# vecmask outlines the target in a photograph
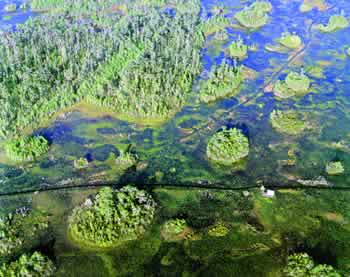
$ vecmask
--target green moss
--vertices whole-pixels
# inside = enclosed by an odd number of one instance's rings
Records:
[[[312,259],[308,254],[304,253],[296,253],[298,254],[293,254],[288,257],[287,265],[284,270],[285,277],[293,277],[297,276],[304,277],[302,276],[319,277],[341,277],[342,275],[337,272],[332,266],[328,265],[316,265]]]
[[[31,212],[26,209],[23,209],[13,214],[8,214],[6,217],[0,218],[0,261],[2,257],[3,258],[14,255],[22,249],[31,248],[39,238],[43,232],[47,229],[48,225],[48,220],[46,216],[40,213],[35,212]]]
[[[280,44],[290,49],[296,49],[300,47],[302,43],[301,39],[298,35],[294,34],[290,34],[289,32],[284,32],[279,40],[278,40]]]
[[[275,83],[273,88],[274,94],[278,97],[283,99],[285,98],[289,98],[295,96],[300,96],[304,95],[309,91],[311,82],[309,78],[302,72],[300,73],[294,72],[290,72],[287,76],[285,80],[283,81],[280,80]]]
[[[86,158],[82,157],[76,160],[74,160],[74,167],[78,169],[80,169],[87,168],[89,164],[88,160]]]
[[[52,261],[38,252],[35,252],[31,255],[23,254],[19,259],[8,264],[4,264],[0,265],[0,276],[6,277],[4,276],[18,277],[23,276],[40,277],[45,276],[50,277],[48,276],[53,276],[56,269]]]
[[[303,132],[307,127],[307,123],[303,120],[301,119],[299,114],[297,112],[293,111],[285,111],[274,110],[270,115],[270,122],[273,128],[277,130],[278,132],[283,133],[290,135],[297,135]]]
[[[244,43],[240,36],[238,39],[230,44],[228,48],[228,53],[230,57],[234,58],[243,59],[247,57],[248,46],[244,44]]]
[[[267,1],[256,1],[251,5],[243,10],[235,14],[235,17],[238,22],[243,26],[247,28],[254,29],[256,29],[264,25],[268,22],[268,17],[267,13],[271,11],[272,7],[271,3]]]
[[[17,9],[17,5],[15,4],[7,4],[6,6],[5,4],[4,11],[7,12],[15,12]]]
[[[344,173],[344,168],[341,162],[339,161],[335,162],[329,162],[326,166],[326,171],[328,175],[338,175]]]
[[[239,130],[235,128],[230,129],[226,129],[216,133],[210,139],[207,146],[207,157],[212,161],[224,165],[231,165],[235,163],[248,156],[249,150],[249,143],[247,137]]]
[[[200,101],[207,103],[215,101],[218,99],[223,98],[229,96],[234,96],[239,92],[239,88],[242,81],[241,67],[235,67],[224,62],[219,65],[215,65],[211,71],[207,80],[203,80],[201,83],[199,97]]]
[[[155,203],[150,195],[131,186],[127,186],[119,190],[114,190],[108,187],[101,189],[99,193],[92,199],[87,199],[85,203],[80,206],[75,208],[69,218],[69,225],[68,230],[71,238],[79,244],[94,248],[109,248],[129,240],[134,240],[143,234],[148,226],[152,221],[155,210]]]
[[[335,32],[335,31],[347,28],[349,25],[349,23],[345,16],[341,15],[334,15],[329,18],[329,21],[327,25],[321,25],[323,24],[317,25],[317,28],[322,32],[327,32],[325,33],[331,32]]]
[[[27,136],[21,138],[8,140],[5,144],[5,148],[6,154],[11,160],[23,162],[24,161],[32,161],[49,151],[49,146],[48,142],[44,137],[40,136]]]
[[[226,236],[229,232],[229,230],[226,225],[222,222],[219,222],[209,228],[208,231],[208,235],[210,236],[219,237]]]

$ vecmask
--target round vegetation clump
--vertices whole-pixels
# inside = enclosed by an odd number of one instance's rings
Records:
[[[300,116],[297,112],[293,111],[285,111],[285,112],[277,110],[274,110],[270,115],[270,122],[273,128],[277,130],[278,132],[290,135],[297,135],[303,132],[307,127],[306,122],[300,118]]]
[[[296,253],[298,254],[293,254],[288,257],[288,261],[286,266],[283,271],[285,277],[290,277],[301,276],[318,277],[323,276],[342,277],[332,266],[320,264],[321,265],[316,265],[312,259],[308,254],[304,253]]]
[[[339,175],[343,173],[344,173],[344,168],[341,162],[339,161],[335,161],[337,162],[329,162],[326,166],[326,171],[328,175]]]
[[[183,219],[172,219],[165,222],[165,223],[163,227],[164,233],[171,236],[180,234],[186,227],[186,221]]]
[[[88,167],[89,163],[87,159],[83,157],[80,158],[76,160],[74,160],[74,168],[79,169],[83,169]]]
[[[329,20],[328,24],[326,25],[321,24],[317,25],[317,28],[322,32],[329,33],[327,32],[332,32],[347,28],[349,26],[349,22],[348,21],[344,15],[334,15],[330,17]]]
[[[229,229],[226,227],[224,223],[220,222],[217,223],[209,228],[208,233],[209,236],[220,237],[225,236],[229,233]]]
[[[224,62],[219,65],[215,65],[211,72],[210,72],[207,80],[203,80],[201,84],[199,98],[200,101],[206,103],[212,102],[224,97],[233,96],[239,92],[239,87],[243,80],[240,66],[232,66]]]
[[[209,159],[217,163],[224,165],[230,165],[235,163],[248,156],[249,152],[249,142],[247,137],[239,130],[235,128],[230,129],[226,129],[216,133],[211,137],[207,146],[207,155]]]
[[[231,44],[230,45],[228,48],[228,52],[229,56],[233,58],[244,59],[247,55],[248,50],[248,46],[244,44],[244,43],[240,36],[238,39]]]
[[[271,3],[267,1],[257,1],[253,3],[253,4],[239,12],[235,14],[235,17],[238,22],[244,27],[252,29],[255,29],[265,25],[268,21],[268,17],[267,13],[271,11],[272,7]]]
[[[281,37],[278,41],[280,44],[290,49],[297,49],[301,46],[302,42],[300,37],[299,36],[295,34],[291,34],[288,32],[284,32]]]
[[[48,142],[44,137],[40,136],[28,136],[20,138],[11,140],[5,143],[5,148],[6,154],[11,160],[18,161],[30,161],[34,160],[45,153],[49,151],[49,146]]]
[[[142,235],[150,224],[154,216],[156,204],[150,195],[146,192],[138,189],[130,185],[128,185],[119,190],[114,190],[108,187],[101,189],[99,193],[92,199],[88,199],[80,206],[75,208],[69,218],[69,223],[68,230],[71,239],[77,243],[94,248],[109,248],[126,241],[135,239]]]
[[[280,98],[288,98],[296,96],[300,96],[304,95],[309,91],[310,87],[311,80],[304,73],[304,72],[299,73],[297,72],[290,72],[287,76],[285,80],[283,81],[280,80],[275,83],[273,90],[275,95]]]
[[[0,265],[0,276],[8,276],[15,277],[19,276],[46,277],[54,275],[56,269],[54,263],[50,259],[38,252],[35,252],[31,255],[23,254],[17,260],[7,264]]]

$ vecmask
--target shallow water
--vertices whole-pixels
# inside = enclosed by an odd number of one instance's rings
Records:
[[[81,250],[66,239],[66,219],[72,208],[83,201],[94,189],[75,189],[0,197],[0,213],[6,213],[24,205],[50,213],[51,231],[38,247],[54,259],[58,266],[58,276],[114,276],[118,275],[131,276],[178,276],[182,274],[209,276],[280,276],[287,254],[291,251],[307,251],[317,262],[330,264],[350,274],[350,194],[347,190],[350,186],[350,120],[349,113],[350,59],[344,52],[350,44],[349,28],[325,35],[312,28],[314,24],[327,22],[329,16],[344,10],[345,14],[350,14],[350,4],[345,1],[327,1],[331,9],[323,12],[315,10],[301,14],[298,9],[301,1],[273,1],[270,23],[255,32],[248,32],[234,26],[226,28],[230,38],[222,43],[208,36],[202,58],[204,76],[215,63],[220,63],[224,57],[223,49],[240,35],[248,45],[257,44],[257,52],[250,51],[247,59],[241,63],[257,72],[256,78],[246,81],[237,97],[220,100],[214,104],[196,104],[190,96],[187,105],[172,118],[160,126],[154,127],[122,121],[110,115],[90,111],[97,108],[75,107],[58,116],[49,125],[33,131],[46,137],[51,145],[50,152],[37,162],[22,166],[12,164],[0,157],[0,193],[9,193],[75,185],[112,183],[119,184],[133,183],[151,189],[161,208],[154,225],[144,238],[110,251],[100,252]],[[214,166],[208,162],[205,154],[208,138],[224,126],[238,127],[249,137],[250,153],[245,164],[237,168],[225,168]],[[279,101],[270,93],[265,93],[264,89],[269,82],[284,78],[289,69],[319,65],[324,69],[324,78],[312,78],[312,91],[303,97]],[[161,239],[160,225],[170,217],[183,217],[204,230],[217,221],[229,222],[231,228],[228,237],[210,237],[206,232],[200,240],[165,241]],[[287,110],[291,108],[307,114],[312,128],[301,136],[290,138],[275,132],[269,122],[269,115],[273,109]],[[275,40],[286,30],[300,34],[306,49],[288,63],[289,54],[273,53],[265,49],[265,44],[275,44]],[[144,166],[140,169],[133,169],[121,174],[112,160],[131,144]],[[194,185],[225,188],[256,186],[280,188],[274,199],[264,199],[258,190],[251,190],[251,195],[245,198],[240,191],[221,191],[189,188]],[[33,14],[28,11],[20,11],[10,15],[0,12],[0,28],[13,28]],[[301,185],[296,180],[314,180],[323,176],[332,185],[328,189],[320,190],[309,188],[290,191],[290,187]],[[332,160],[340,160],[346,170],[341,176],[326,176],[325,165]],[[220,5],[227,7],[227,17],[231,17],[243,5],[238,1],[220,1]],[[89,168],[75,169],[72,162],[81,156],[89,160]],[[202,1],[202,17],[210,16],[210,8],[219,1]],[[296,165],[285,165],[290,148],[295,151]],[[179,188],[161,188],[168,184]],[[341,142],[341,147],[335,147],[334,143]],[[5,3],[0,3],[0,11]]]

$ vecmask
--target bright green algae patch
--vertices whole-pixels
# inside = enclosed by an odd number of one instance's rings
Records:
[[[278,132],[283,133],[290,135],[297,135],[303,132],[307,127],[307,123],[303,120],[301,118],[299,114],[295,111],[284,111],[274,110],[270,115],[270,120],[272,127],[278,131]]]
[[[200,101],[207,103],[215,101],[218,99],[230,96],[235,96],[239,91],[239,87],[243,79],[240,66],[232,66],[225,62],[223,62],[219,65],[214,65],[211,71],[207,80],[202,80],[200,88],[199,97]]]
[[[243,26],[250,29],[256,29],[263,26],[268,23],[268,18],[269,18],[267,14],[271,11],[272,7],[271,3],[267,1],[256,1],[248,7],[237,13],[235,15],[236,20]]]
[[[211,137],[208,143],[207,148],[207,157],[212,161],[220,164],[227,165],[231,165],[235,163],[248,156],[249,150],[249,143],[247,137],[239,130],[235,128],[231,128],[233,129],[223,130],[218,132]]]
[[[322,32],[329,33],[327,32],[332,32],[347,28],[349,25],[349,23],[345,16],[341,15],[334,15],[329,18],[329,21],[327,25],[323,25],[321,24],[317,25],[317,28]]]
[[[247,55],[248,50],[248,46],[245,44],[244,43],[241,37],[238,38],[238,39],[230,44],[227,50],[230,57],[235,58],[237,58],[241,60],[245,58]]]
[[[31,255],[23,254],[15,261],[5,264],[0,265],[0,277],[18,277],[22,276],[41,277],[48,277],[54,275],[56,269],[54,263],[50,259],[38,252],[35,252]]]
[[[44,137],[40,136],[27,136],[21,138],[8,140],[5,144],[4,148],[9,159],[22,162],[25,161],[32,161],[49,151],[49,146],[48,142]]]
[[[344,167],[340,161],[336,161],[338,162],[329,162],[326,166],[326,171],[328,175],[338,175],[344,173]]]
[[[301,73],[295,72],[290,72],[286,77],[284,81],[280,80],[279,80],[274,84],[273,91],[276,96],[283,99],[292,97],[297,96],[302,96],[306,94],[309,90],[310,88],[311,81],[302,71]]]
[[[93,199],[89,198],[80,206],[75,208],[69,218],[69,224],[68,231],[72,240],[80,245],[95,248],[109,248],[118,245],[123,242],[136,239],[143,234],[152,221],[155,211],[156,204],[150,195],[144,191],[141,191],[131,186],[127,186],[119,190],[114,190],[110,188],[103,188]]]

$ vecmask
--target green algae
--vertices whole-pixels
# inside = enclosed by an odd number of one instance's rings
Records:
[[[282,45],[290,49],[297,49],[301,46],[302,42],[301,38],[298,35],[289,33],[290,32],[283,32],[281,38],[278,39],[278,42]]]
[[[328,175],[339,175],[343,173],[344,173],[345,170],[344,167],[340,161],[336,161],[338,162],[329,162],[326,166],[326,171]]]
[[[237,58],[241,60],[247,57],[248,47],[249,46],[245,45],[241,37],[239,37],[236,41],[232,42],[227,49],[229,56],[233,58]]]
[[[332,15],[329,19],[329,21],[327,25],[324,25],[320,24],[315,27],[322,32],[326,33],[333,32],[343,29],[347,28],[349,25],[349,23],[345,16],[341,15]]]
[[[267,14],[272,10],[272,6],[270,2],[266,1],[256,1],[248,7],[247,7],[241,11],[235,14],[235,19],[243,26],[250,29],[256,29],[261,27],[267,24],[269,18]]]
[[[299,73],[294,71],[289,73],[288,74],[283,82],[283,80],[279,80],[274,84],[273,89],[274,94],[279,98],[283,99],[292,97],[297,96],[302,96],[308,93],[308,92],[310,88],[311,81],[303,72]]]

